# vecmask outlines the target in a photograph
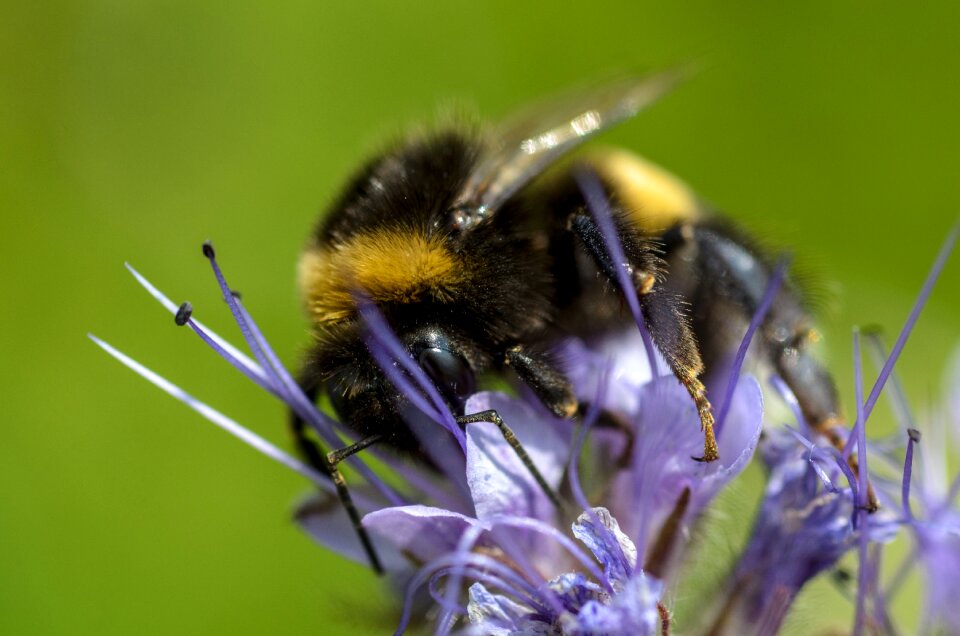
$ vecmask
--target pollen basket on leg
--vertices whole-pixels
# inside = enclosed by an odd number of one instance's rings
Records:
[[[424,300],[447,301],[452,299],[452,290],[461,283],[465,270],[458,256],[445,245],[442,237],[395,229],[386,229],[352,236],[348,240],[308,249],[301,257],[298,268],[299,284],[308,312],[318,326],[348,320],[355,312],[354,291],[363,291],[375,302],[409,303]]]

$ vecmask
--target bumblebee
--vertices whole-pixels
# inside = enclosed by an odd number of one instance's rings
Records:
[[[503,424],[496,413],[463,413],[464,404],[481,373],[505,374],[526,385],[557,417],[574,417],[581,408],[562,369],[549,355],[550,346],[565,335],[589,336],[626,327],[619,280],[629,280],[637,292],[645,326],[654,344],[697,407],[705,439],[702,461],[718,460],[712,408],[702,379],[739,339],[761,300],[773,269],[748,238],[710,209],[684,182],[637,155],[617,150],[597,152],[569,162],[565,156],[587,139],[631,117],[669,90],[679,78],[675,72],[640,79],[632,78],[532,114],[523,114],[488,135],[453,129],[415,137],[370,161],[355,175],[316,228],[299,262],[299,286],[313,327],[314,341],[300,372],[301,385],[314,398],[324,391],[341,419],[361,440],[338,455],[322,456],[296,417],[293,427],[303,453],[317,467],[329,471],[346,454],[377,442],[422,457],[419,442],[402,417],[408,399],[389,382],[366,348],[358,306],[358,292],[375,304],[408,352],[430,378],[463,425],[480,419]],[[812,327],[798,293],[788,285],[779,291],[751,350],[755,358],[768,364],[793,390],[810,425],[839,444],[841,418],[833,379],[805,349]],[[602,184],[626,262],[614,262],[577,179],[585,173]],[[353,511],[352,515],[374,565],[377,560]],[[618,268],[625,268],[630,277],[618,279]]]

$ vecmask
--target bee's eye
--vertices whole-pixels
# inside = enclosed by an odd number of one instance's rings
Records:
[[[475,390],[475,382],[472,370],[462,357],[446,349],[434,348],[425,348],[420,352],[418,362],[424,370],[448,399],[455,403],[461,403]]]

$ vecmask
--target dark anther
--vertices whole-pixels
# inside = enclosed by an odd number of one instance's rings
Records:
[[[206,258],[211,259],[215,258],[215,252],[211,241],[204,241],[202,248],[203,254]]]
[[[872,324],[861,327],[860,332],[865,335],[878,336],[884,334],[884,329],[881,325],[877,324]]]
[[[848,570],[841,568],[836,568],[833,573],[833,577],[837,583],[844,585],[848,583],[853,579],[852,574]]]
[[[916,443],[920,442],[921,438],[921,432],[916,429],[911,428],[907,430],[910,440]]]
[[[179,307],[175,316],[175,323],[179,326],[183,326],[191,319],[193,308],[190,302],[184,302]]]
[[[241,292],[237,290],[231,289],[230,292],[233,298],[237,300],[242,300],[242,296]]]

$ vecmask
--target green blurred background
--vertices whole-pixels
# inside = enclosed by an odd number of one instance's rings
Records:
[[[680,174],[711,200],[821,272],[836,298],[822,318],[826,356],[850,396],[850,326],[874,322],[896,331],[960,205],[957,3],[814,2],[791,8],[764,2],[424,3],[210,3],[115,0],[111,2],[7,2],[0,9],[0,233],[2,427],[0,442],[0,633],[384,633],[392,628],[392,602],[366,570],[315,548],[288,520],[290,506],[306,484],[228,437],[111,360],[85,338],[90,330],[262,434],[286,445],[283,410],[204,349],[139,289],[121,265],[127,259],[176,299],[193,300],[198,316],[223,334],[236,334],[199,250],[201,240],[215,239],[226,270],[283,358],[293,366],[307,335],[293,283],[296,255],[317,214],[356,164],[409,123],[429,120],[442,104],[469,104],[491,119],[539,96],[619,70],[650,69],[697,59],[706,70],[644,115],[604,138],[636,149]],[[956,258],[941,281],[901,364],[909,391],[923,404],[936,398],[944,359],[960,342],[960,268]],[[822,586],[803,599],[801,613],[818,624],[846,625],[851,608]],[[900,603],[908,615],[916,597]]]

